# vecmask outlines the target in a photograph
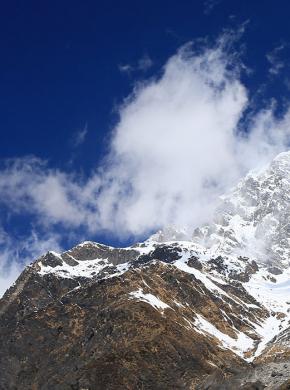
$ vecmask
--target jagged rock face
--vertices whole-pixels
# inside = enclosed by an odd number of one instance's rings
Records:
[[[279,155],[265,171],[258,174],[249,174],[229,195],[224,197],[216,215],[214,222],[197,230],[192,241],[184,230],[167,229],[158,233],[143,243],[127,248],[115,248],[91,242],[85,242],[61,254],[50,252],[41,257],[25,270],[0,301],[0,390],[31,389],[232,389],[288,389],[290,381],[290,296],[289,240],[290,192],[290,153]]]

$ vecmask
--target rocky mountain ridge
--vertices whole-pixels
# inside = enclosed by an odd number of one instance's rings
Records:
[[[290,283],[288,218],[290,211],[290,153],[278,155],[264,172],[247,175],[230,194],[222,198],[213,222],[196,230],[193,239],[189,240],[185,231],[170,229],[158,233],[146,241],[127,248],[115,248],[87,241],[63,253],[49,252],[28,266],[0,301],[0,389],[230,389],[290,389]]]
[[[202,283],[207,292],[211,292],[214,296],[230,306],[232,312],[234,304],[238,308],[236,317],[243,322],[243,325],[232,326],[229,332],[233,334],[233,341],[224,336],[210,323],[206,323],[205,319],[196,313],[197,318],[191,325],[216,337],[216,333],[220,342],[224,348],[228,348],[248,361],[251,361],[261,354],[266,344],[288,326],[290,318],[290,270],[257,263],[249,258],[224,255],[224,256],[212,257],[212,253],[199,245],[184,241],[158,244],[150,240],[142,244],[127,248],[117,249],[90,242],[86,242],[61,255],[51,252],[36,263],[40,275],[54,275],[71,280],[102,280],[122,275],[128,271],[136,269],[141,270],[145,267],[150,267],[158,262],[163,263],[170,267],[189,274]],[[133,297],[151,304],[150,298],[147,298],[140,288],[130,293]],[[157,296],[149,294],[157,306],[171,308],[169,304],[160,300]],[[248,312],[246,322],[241,314],[246,308]],[[236,321],[225,319],[225,324]],[[240,327],[248,330],[241,333]],[[249,319],[253,311],[253,320]],[[176,307],[176,302],[172,305]]]

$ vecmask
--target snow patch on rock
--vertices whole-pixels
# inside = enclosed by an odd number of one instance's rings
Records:
[[[143,301],[149,304],[156,309],[161,309],[161,311],[162,311],[167,308],[170,308],[170,306],[165,303],[157,297],[152,294],[148,293],[143,293],[143,291],[140,287],[137,291],[134,291],[129,294],[133,299],[136,299],[140,301]]]

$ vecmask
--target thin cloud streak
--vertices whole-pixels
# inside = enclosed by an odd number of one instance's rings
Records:
[[[269,72],[272,75],[277,75],[285,68],[285,64],[280,57],[281,57],[281,52],[285,49],[285,45],[281,44],[281,45],[275,48],[270,52],[266,55],[266,57],[270,65]]]
[[[120,64],[118,67],[120,72],[123,73],[130,75],[134,72],[146,72],[152,67],[154,63],[152,59],[150,58],[148,54],[144,54],[138,61],[137,64]]]
[[[84,143],[88,133],[88,126],[86,122],[83,128],[79,130],[74,133],[71,139],[71,145],[73,148],[77,148],[78,147]]]
[[[205,0],[204,3],[204,13],[205,15],[209,15],[213,10],[216,6],[220,4],[222,0]]]

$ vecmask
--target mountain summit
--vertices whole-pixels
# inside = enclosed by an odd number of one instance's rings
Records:
[[[153,240],[161,242],[180,240],[192,241],[206,247],[214,255],[232,254],[251,257],[262,263],[268,262],[272,264],[276,263],[281,266],[289,266],[290,250],[290,152],[283,152],[278,155],[266,168],[257,172],[252,171],[244,178],[227,194],[220,198],[212,219],[209,223],[194,230],[192,236],[186,228],[169,227],[160,231],[152,236]]]
[[[290,152],[279,154],[266,169],[257,173],[251,172],[228,194],[222,197],[214,217],[213,223],[196,230],[193,238],[194,242],[199,242],[217,253],[232,253],[255,257],[261,262],[277,263],[289,267],[290,232]]]
[[[195,230],[191,239],[183,229],[169,228],[157,233],[146,241],[127,248],[115,248],[87,241],[63,253],[49,252],[28,266],[0,301],[0,389],[216,389],[283,389],[287,389],[290,382],[290,290],[289,244],[290,228],[290,153],[282,153],[263,171],[248,174],[230,193],[221,198],[212,222]]]

